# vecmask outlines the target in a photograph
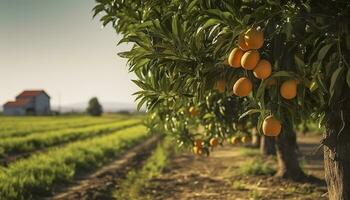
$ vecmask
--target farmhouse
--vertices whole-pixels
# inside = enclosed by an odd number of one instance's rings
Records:
[[[26,90],[21,93],[17,96],[15,101],[10,101],[4,104],[3,106],[3,110],[5,115],[14,116],[35,115],[46,115],[50,114],[51,111],[50,106],[50,97],[45,91],[41,90]]]

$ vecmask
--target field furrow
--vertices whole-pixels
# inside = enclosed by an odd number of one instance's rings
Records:
[[[73,183],[71,187],[64,189],[51,197],[47,198],[53,200],[62,200],[85,199],[111,199],[111,187],[119,186],[124,179],[125,179],[129,172],[134,170],[143,165],[145,160],[147,160],[156,146],[157,142],[160,141],[159,135],[154,135],[154,136],[135,146],[131,148],[120,157],[110,163],[105,165],[93,173],[84,177],[77,181]]]
[[[82,141],[77,141],[60,148],[54,148],[45,153],[31,156],[30,158],[21,160],[12,164],[7,168],[0,168],[0,199],[9,200],[13,199],[20,200],[28,200],[50,195],[54,190],[55,186],[67,183],[75,178],[80,174],[96,169],[119,155],[125,150],[131,147],[137,143],[144,140],[148,135],[145,127],[141,125],[117,131],[113,134]]]

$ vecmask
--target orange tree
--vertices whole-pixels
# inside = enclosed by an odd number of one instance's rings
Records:
[[[349,16],[350,10],[348,1],[329,1],[322,0],[296,1],[255,1],[173,0],[147,0],[143,1],[129,0],[97,0],[95,14],[103,11],[104,15],[101,19],[104,25],[111,23],[118,33],[123,35],[122,42],[131,42],[135,44],[130,51],[120,54],[128,59],[131,71],[137,75],[138,79],[134,81],[142,90],[136,93],[140,105],[145,105],[151,114],[149,124],[155,126],[176,137],[180,144],[196,145],[195,152],[200,153],[207,151],[210,141],[214,137],[220,140],[232,135],[236,128],[234,124],[250,115],[258,115],[257,129],[268,135],[277,135],[277,148],[280,167],[279,174],[285,177],[303,177],[295,153],[296,137],[293,126],[310,117],[317,118],[326,129],[322,143],[324,146],[326,178],[331,199],[349,199],[350,189],[349,133],[350,113],[350,80],[349,59],[350,55]],[[205,141],[197,141],[190,125],[201,124],[205,126]],[[214,92],[215,84],[222,93]]]

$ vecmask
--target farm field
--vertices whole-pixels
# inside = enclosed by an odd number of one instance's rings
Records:
[[[172,139],[149,134],[142,122],[143,116],[133,116],[112,115],[99,118],[82,116],[53,118],[51,122],[49,118],[12,118],[21,122],[19,126],[13,129],[21,130],[28,124],[33,124],[26,134],[1,138],[0,146],[3,150],[3,158],[17,157],[0,168],[0,199],[99,199],[180,199],[226,199],[325,199],[326,188],[323,179],[323,158],[321,152],[313,153],[317,146],[320,138],[319,134],[299,135],[299,158],[305,172],[314,177],[311,181],[297,183],[272,177],[277,167],[276,159],[272,157],[263,157],[258,150],[250,147],[235,146],[227,143],[222,147],[215,148],[210,156],[197,156],[186,150],[179,150]],[[7,117],[1,124],[6,124],[8,133],[15,123]],[[51,124],[48,129],[38,128],[46,123]],[[25,157],[16,156],[28,153]],[[74,126],[74,122],[81,125]],[[69,125],[64,128],[64,123]]]
[[[69,183],[77,176],[98,168],[112,159],[117,157],[123,152],[129,148],[149,137],[145,128],[142,124],[142,116],[127,116],[115,115],[98,118],[79,116],[67,118],[63,117],[53,118],[51,122],[49,118],[14,118],[4,117],[4,121],[0,121],[7,127],[5,131],[15,133],[15,130],[20,130],[33,131],[23,135],[18,135],[11,137],[6,137],[1,139],[2,157],[15,156],[29,152],[28,156],[18,158],[10,162],[5,166],[0,167],[0,199],[35,199],[49,195],[60,185]],[[43,128],[47,122],[50,125],[48,129]],[[81,124],[74,127],[74,123]],[[68,124],[67,128],[62,124]],[[19,126],[15,125],[18,120]],[[54,127],[55,123],[59,127]],[[10,129],[12,125],[14,130]],[[83,124],[86,119],[87,123]]]

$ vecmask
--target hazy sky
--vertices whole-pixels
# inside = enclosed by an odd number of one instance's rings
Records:
[[[98,18],[92,19],[92,10],[95,0],[0,0],[0,105],[13,98],[24,89],[45,89],[52,98],[52,104],[57,105],[60,95],[62,105],[86,101],[93,96],[99,97],[101,101],[126,102],[133,102],[134,98],[131,94],[138,90],[131,81],[133,75],[128,73],[125,59],[120,58],[117,54],[130,48],[125,45],[116,47],[119,38],[110,26],[102,29]]]

